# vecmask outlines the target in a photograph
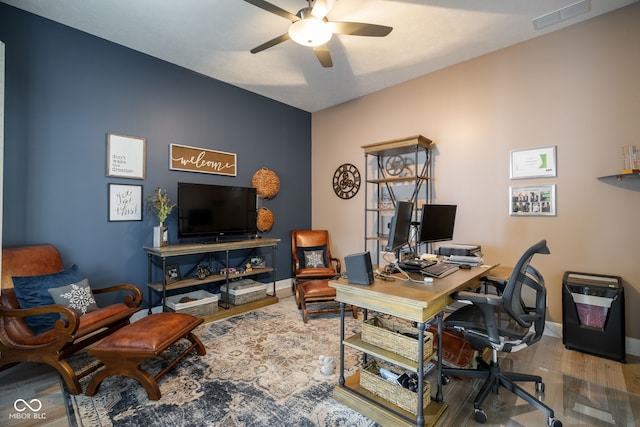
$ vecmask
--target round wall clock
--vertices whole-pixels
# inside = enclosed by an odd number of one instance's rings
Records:
[[[338,167],[335,172],[333,178],[333,189],[337,196],[343,199],[349,199],[355,196],[360,188],[361,180],[360,174],[356,166],[349,163],[345,163]]]

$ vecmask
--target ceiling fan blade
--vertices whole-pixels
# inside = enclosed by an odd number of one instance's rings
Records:
[[[262,9],[280,16],[291,21],[292,22],[297,22],[300,18],[294,14],[291,13],[285,10],[266,1],[260,0],[244,0],[244,1]]]
[[[336,1],[337,0],[315,0],[312,10],[311,15],[319,19],[323,19],[330,11],[333,7]]]
[[[323,67],[329,68],[333,66],[333,65],[330,53],[326,44],[321,45],[313,47],[314,53],[315,51],[316,56]]]
[[[362,36],[383,37],[389,34],[393,28],[386,26],[374,24],[351,22],[342,22],[332,21],[328,23],[333,33],[351,35]]]
[[[258,46],[250,50],[250,52],[254,54],[274,46],[290,39],[288,32],[283,34]]]

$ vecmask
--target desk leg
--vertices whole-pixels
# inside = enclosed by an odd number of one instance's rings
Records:
[[[416,426],[424,426],[424,415],[423,410],[424,404],[423,400],[424,380],[424,340],[425,322],[417,322],[418,336],[418,383],[417,394],[418,404],[416,422]]]
[[[367,321],[368,319],[368,309],[364,308],[363,311],[363,321]],[[368,355],[365,351],[365,353],[363,353],[363,366],[365,366],[368,362]]]
[[[443,398],[442,383],[443,380],[442,375],[443,375],[442,368],[442,336],[443,318],[444,312],[440,312],[437,316],[438,334],[437,367],[437,385],[436,402],[441,403],[443,402]]]
[[[340,386],[344,386],[345,382],[344,371],[344,346],[345,332],[344,328],[345,304],[344,302],[340,302],[340,348],[340,356],[339,354],[340,362],[340,367],[339,382]]]

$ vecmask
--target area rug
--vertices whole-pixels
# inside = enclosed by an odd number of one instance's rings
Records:
[[[339,362],[339,314],[328,313],[314,316],[305,325],[292,297],[287,297],[276,304],[230,318],[199,326],[195,331],[206,347],[207,355],[200,357],[193,353],[183,360],[158,382],[162,396],[157,402],[149,400],[143,388],[137,381],[121,376],[110,377],[104,380],[95,396],[71,395],[65,389],[65,396],[71,425],[80,427],[137,426],[220,426],[229,427],[244,426],[376,426],[372,421],[333,399],[332,391],[338,381],[338,368],[334,374],[327,376],[320,372],[319,356],[330,356]],[[176,351],[169,350],[162,356],[142,366],[154,376],[180,348],[176,346]],[[361,353],[345,348],[345,366],[349,368],[348,375],[362,364]],[[345,315],[346,335],[359,332],[360,322]],[[83,365],[90,361],[86,354],[75,357],[71,364]],[[85,390],[89,380],[85,378],[81,383]]]

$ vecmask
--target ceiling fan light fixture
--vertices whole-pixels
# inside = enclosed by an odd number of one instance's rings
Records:
[[[311,16],[294,22],[289,28],[288,33],[291,39],[300,45],[313,47],[322,45],[328,42],[332,36],[332,32],[329,26],[325,20],[321,20]]]

